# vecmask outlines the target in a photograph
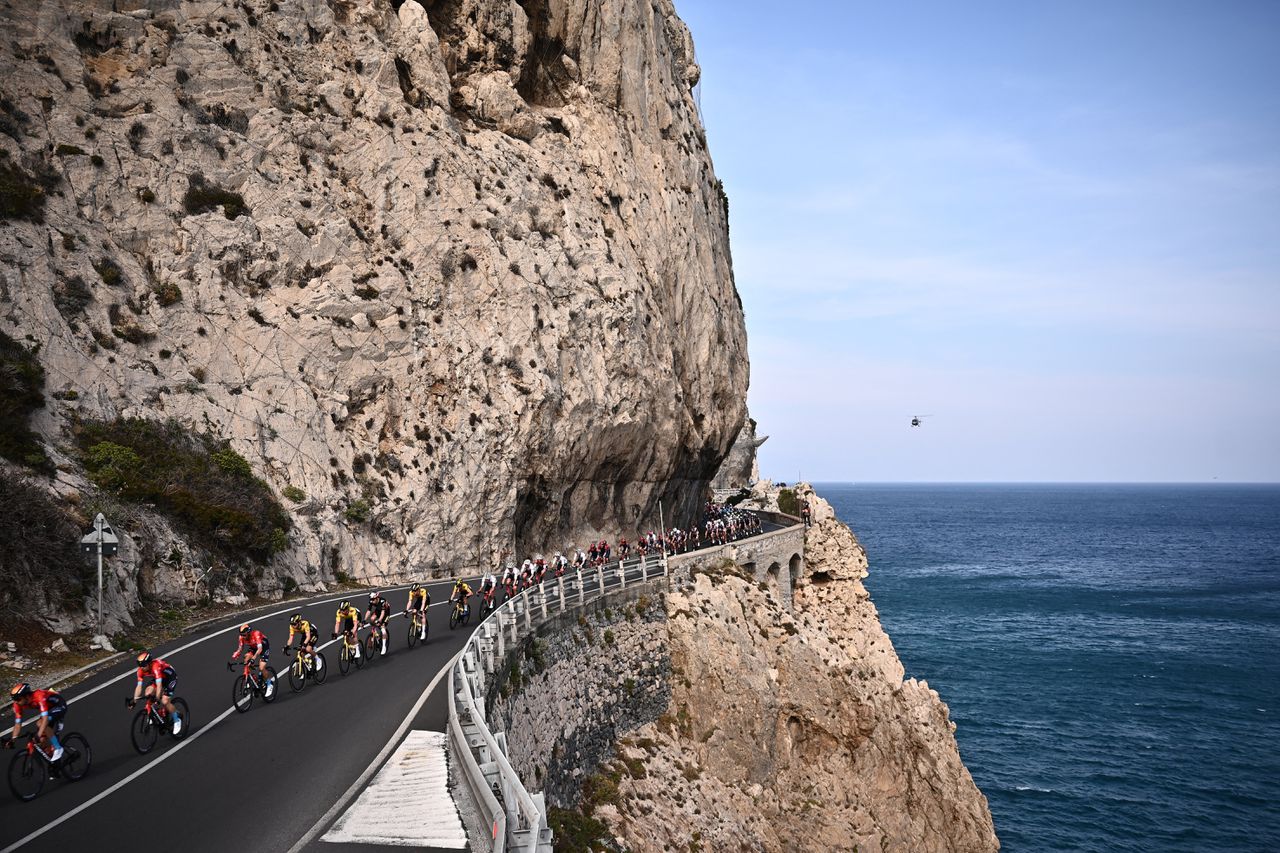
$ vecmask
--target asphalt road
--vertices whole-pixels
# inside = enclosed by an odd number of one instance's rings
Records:
[[[374,853],[377,846],[323,843],[319,839],[352,801],[344,796],[382,751],[406,729],[444,732],[447,725],[446,668],[477,624],[449,631],[447,604],[451,581],[431,583],[430,638],[411,650],[406,643],[407,623],[401,612],[407,599],[407,585],[384,588],[393,606],[388,655],[344,676],[339,673],[337,644],[327,640],[338,602],[346,596],[362,607],[368,593],[333,594],[259,609],[213,622],[153,650],[178,670],[177,694],[190,704],[192,730],[182,742],[164,736],[146,757],[134,751],[128,731],[135,712],[125,707],[124,698],[132,695],[136,671],[129,658],[63,692],[70,703],[64,733],[79,731],[89,740],[93,755],[92,771],[78,783],[51,779],[38,799],[23,804],[0,787],[0,853],[18,849],[122,851],[140,844],[160,850],[219,851],[230,849]],[[237,646],[236,627],[248,620],[272,641],[270,664],[280,672],[276,701],[268,705],[258,698],[246,714],[232,709],[232,686],[237,675],[224,665]],[[284,649],[290,614],[299,610],[318,626],[330,671],[326,682],[295,694],[288,685]],[[0,752],[0,767],[6,774],[13,752]],[[780,526],[766,523],[765,532]]]
[[[287,682],[284,650],[289,614],[299,610],[318,625],[326,645],[339,599],[349,597],[362,606],[359,594],[329,595],[220,620],[155,650],[175,667],[178,675],[176,694],[188,702],[194,727],[180,743],[165,736],[146,757],[135,753],[128,733],[134,712],[123,705],[135,685],[135,670],[128,659],[64,692],[70,703],[64,730],[84,733],[93,751],[92,771],[79,783],[51,780],[37,800],[23,804],[0,787],[0,846],[6,851],[25,844],[34,849],[115,851],[142,845],[161,850],[289,850],[316,826],[402,725],[435,676],[442,672],[475,627],[448,630],[447,609],[450,581],[427,585],[432,597],[428,641],[408,649],[406,619],[398,614],[391,621],[389,654],[343,677],[338,669],[336,643],[324,649],[330,670],[327,681],[294,694]],[[246,714],[231,710],[233,675],[224,665],[237,645],[236,628],[248,620],[271,639],[271,663],[280,673],[278,696],[270,706],[257,699]],[[410,728],[444,731],[447,718],[445,688],[437,686],[411,721]],[[407,586],[387,588],[395,614],[407,602]],[[309,844],[332,853],[350,845]],[[0,752],[0,766],[7,774],[11,752]]]

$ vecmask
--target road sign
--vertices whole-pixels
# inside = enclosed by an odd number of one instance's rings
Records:
[[[101,512],[95,516],[94,531],[81,538],[82,551],[88,555],[96,555],[98,566],[98,603],[97,622],[99,634],[101,633],[102,619],[102,598],[103,574],[102,557],[107,556],[115,556],[118,552],[119,540]]]

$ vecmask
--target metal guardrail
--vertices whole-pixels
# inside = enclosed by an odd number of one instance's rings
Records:
[[[507,758],[505,734],[489,730],[486,708],[487,684],[507,650],[551,618],[596,600],[614,590],[668,576],[667,561],[662,554],[650,554],[559,577],[524,591],[503,603],[474,630],[448,675],[450,745],[465,782],[491,830],[493,853],[504,853],[507,849],[529,853],[551,853],[552,841],[543,794],[529,794]]]

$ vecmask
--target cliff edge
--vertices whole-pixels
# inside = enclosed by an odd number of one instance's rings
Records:
[[[501,556],[647,524],[662,499],[670,519],[690,518],[744,420],[748,367],[743,312],[732,278],[725,193],[715,177],[692,90],[700,76],[689,34],[669,0],[633,4],[599,0],[48,0],[0,6],[0,332],[30,351],[11,360],[30,380],[33,440],[9,453],[82,529],[102,509],[122,537],[121,555],[108,563],[107,631],[119,630],[143,600],[183,600],[217,577],[225,588],[270,595],[347,576],[374,581],[490,566]],[[262,481],[289,516],[256,532],[254,560],[229,536],[223,508],[200,505],[209,488],[189,489],[175,521],[168,469],[139,485],[128,478],[156,461],[153,432],[129,446],[119,428],[86,442],[82,424],[127,422],[172,423],[196,437],[164,445],[217,462],[240,487]],[[64,630],[84,621],[84,605],[15,581],[33,600],[0,602]],[[41,577],[40,554],[0,562],[0,577]],[[84,577],[65,577],[59,590],[85,593]],[[264,514],[235,508],[245,526]]]
[[[862,583],[868,563],[862,547],[825,501],[809,492],[814,521],[806,536],[806,565],[794,591],[793,612],[788,612],[771,592],[726,564],[721,570],[695,574],[691,587],[667,596],[672,693],[668,715],[629,734],[618,746],[623,768],[615,801],[597,804],[595,811],[627,849],[639,852],[685,849],[691,843],[704,850],[800,851],[991,851],[999,848],[988,805],[960,758],[947,707],[925,681],[903,680],[903,668]]]

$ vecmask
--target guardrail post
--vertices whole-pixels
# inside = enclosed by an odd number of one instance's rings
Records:
[[[532,619],[530,613],[530,591],[526,590],[523,594],[523,604],[524,622],[526,631],[531,631],[532,627]]]
[[[563,576],[557,578],[558,594],[560,608],[560,612],[563,613],[566,608],[564,582]]]
[[[620,583],[620,588],[625,590],[626,584],[626,573],[625,568],[621,561],[618,562],[617,567]]]
[[[603,596],[605,592],[605,583],[603,567],[601,566],[597,566],[597,573],[600,595]]]
[[[585,601],[585,586],[580,566],[576,571],[577,575],[578,601],[579,605],[582,605]]]
[[[647,565],[645,561],[641,558],[640,565],[642,577],[642,583],[647,583],[648,579],[648,574]]]
[[[547,592],[545,586],[539,585],[539,595],[541,607],[542,622],[543,620],[545,622],[548,618]]]
[[[496,649],[496,654],[494,658],[494,667],[496,670],[496,661],[505,656],[504,639],[503,614],[501,610],[497,614]]]

